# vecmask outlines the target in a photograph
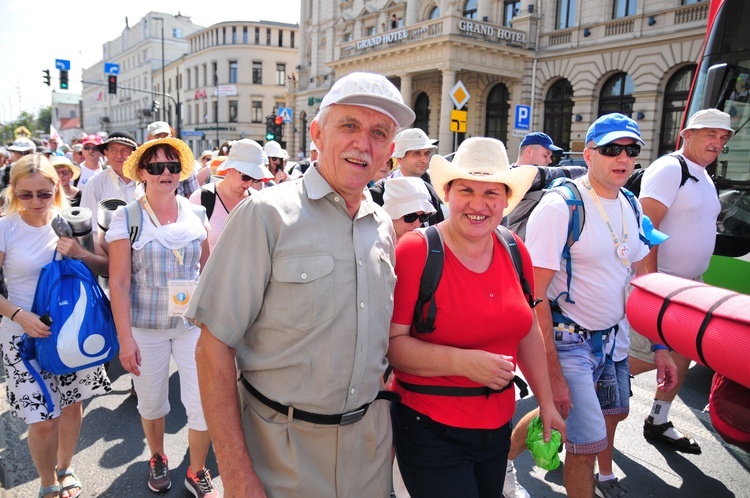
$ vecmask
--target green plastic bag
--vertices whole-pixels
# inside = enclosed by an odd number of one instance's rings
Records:
[[[537,416],[531,422],[528,427],[526,444],[532,455],[535,461],[536,465],[545,470],[554,470],[559,467],[560,463],[558,452],[561,442],[561,433],[555,429],[552,429],[550,440],[547,444],[544,440],[543,425],[539,416]]]

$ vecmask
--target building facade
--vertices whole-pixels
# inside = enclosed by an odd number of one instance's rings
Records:
[[[587,127],[601,114],[621,111],[637,120],[647,144],[640,158],[645,165],[666,151],[673,150],[688,92],[705,34],[708,2],[695,0],[429,0],[302,0],[299,62],[293,102],[297,129],[306,130],[322,98],[336,79],[355,71],[381,72],[399,87],[405,102],[415,110],[415,125],[439,140],[439,154],[451,153],[459,142],[470,136],[491,136],[506,143],[511,159],[515,158],[522,136],[529,131],[544,131],[566,150],[582,151]],[[463,114],[453,112],[464,99]],[[303,139],[294,146],[305,146]]]

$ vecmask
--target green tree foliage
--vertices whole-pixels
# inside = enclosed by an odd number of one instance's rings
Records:
[[[0,136],[3,145],[10,145],[15,138],[14,130],[20,126],[24,126],[34,134],[36,130],[43,130],[45,134],[49,133],[49,129],[51,121],[51,105],[40,110],[38,119],[31,113],[24,111],[14,120],[10,122],[0,124]],[[38,138],[33,135],[29,138]]]

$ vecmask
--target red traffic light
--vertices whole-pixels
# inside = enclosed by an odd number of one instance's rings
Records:
[[[278,115],[274,118],[274,122],[276,125],[280,125],[283,123],[283,119],[282,116],[278,116]]]

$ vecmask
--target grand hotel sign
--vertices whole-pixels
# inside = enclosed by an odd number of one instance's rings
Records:
[[[406,29],[402,29],[381,34],[360,40],[353,44],[342,47],[341,56],[346,57],[357,55],[370,51],[383,49],[401,44],[424,40],[444,35],[442,21],[433,21]],[[526,46],[528,42],[526,33],[524,32],[465,19],[461,19],[456,25],[457,33],[463,36],[480,39],[496,43],[522,47]]]

